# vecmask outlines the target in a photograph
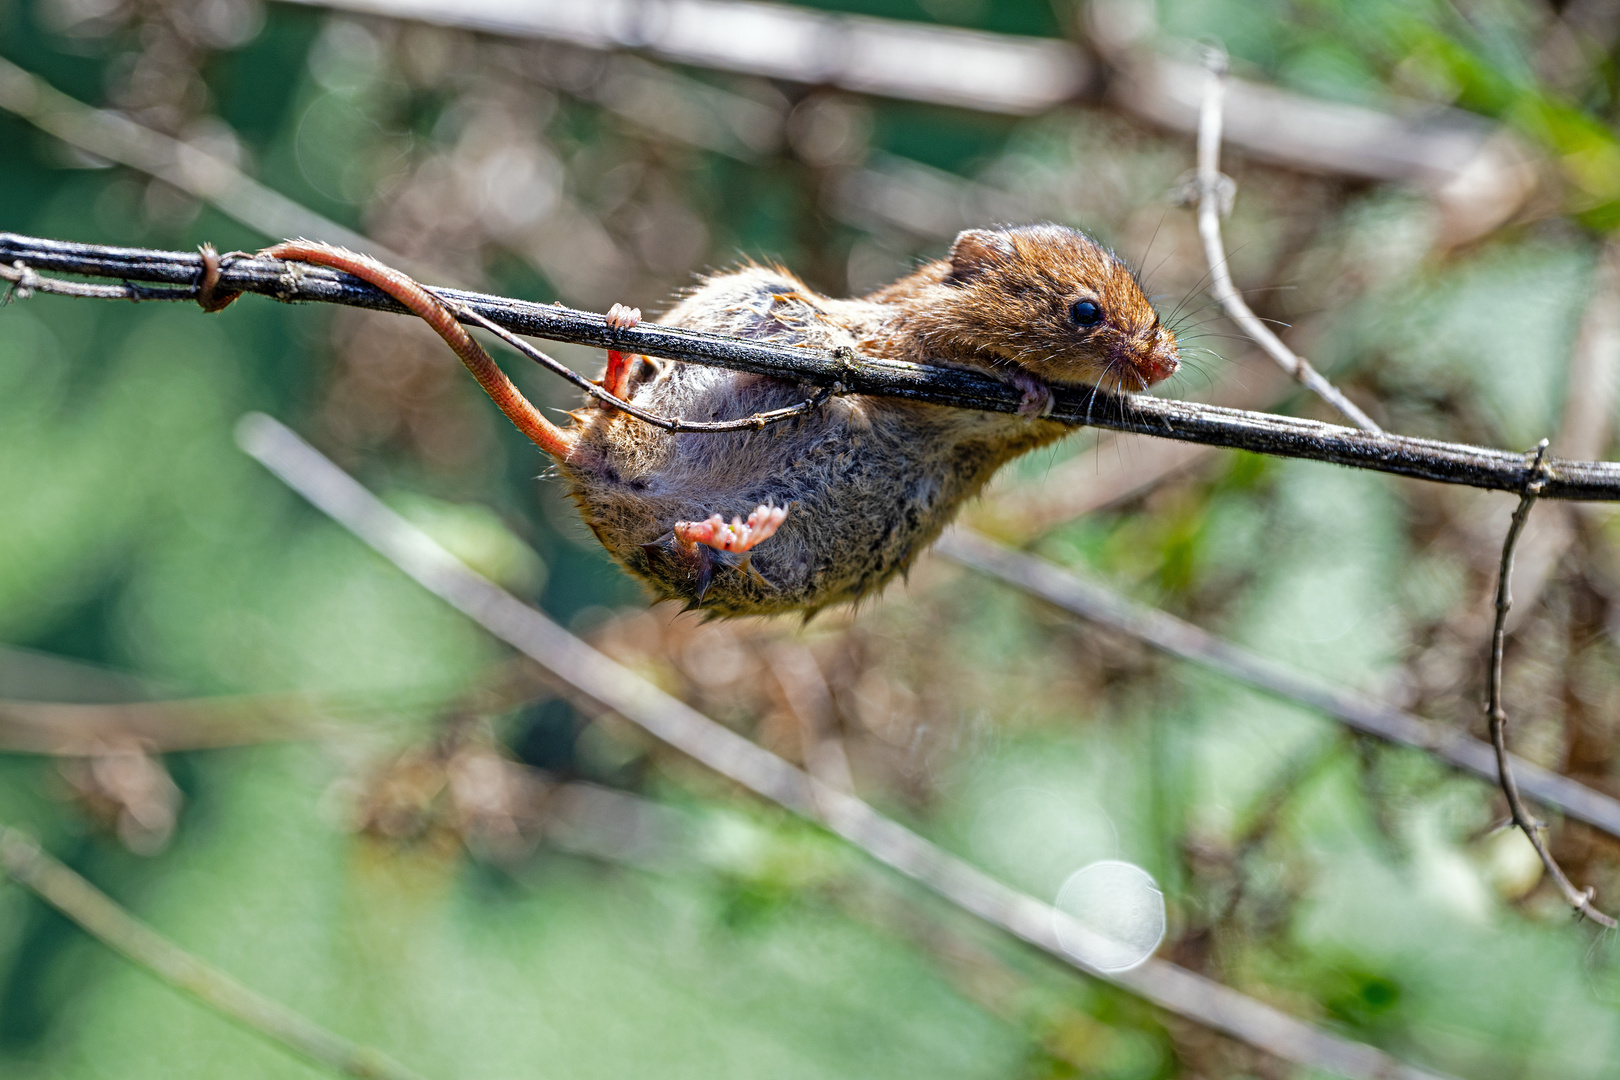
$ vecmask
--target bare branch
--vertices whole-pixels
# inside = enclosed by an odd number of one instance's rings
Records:
[[[1134,637],[1163,653],[1199,665],[1235,681],[1334,718],[1357,732],[1391,743],[1428,752],[1458,768],[1495,782],[1501,769],[1490,745],[1348,688],[1332,685],[1280,662],[1234,645],[1170,614],[1133,601],[1096,582],[1085,580],[1044,560],[1004,546],[960,526],[946,533],[933,550],[1082,618]],[[1620,839],[1620,801],[1571,779],[1517,758],[1508,758],[1533,798]]]
[[[28,300],[37,292],[91,299],[121,299],[133,301],[154,300],[193,300],[193,290],[169,288],[149,288],[126,283],[119,285],[104,285],[43,277],[19,259],[12,266],[0,265],[0,278],[12,283],[0,300],[0,305],[16,300]]]
[[[287,1007],[251,989],[180,948],[137,919],[76,873],[47,854],[30,838],[15,829],[0,824],[0,871],[62,913],[98,940],[173,987],[195,997],[199,1002],[318,1064],[364,1080],[423,1080],[422,1076],[375,1050],[340,1037]]]
[[[1017,412],[1022,396],[1011,385],[976,371],[861,357],[849,351],[826,352],[756,342],[647,323],[624,329],[611,328],[601,314],[452,289],[434,290],[449,303],[463,304],[514,333],[729,368],[815,386],[842,386],[845,392],[896,397],[982,411]],[[1368,432],[1311,420],[1076,387],[1057,389],[1051,419],[1286,457],[1321,461],[1490,490],[1520,491],[1529,476],[1523,455],[1464,444]],[[79,244],[0,233],[0,264],[22,261],[33,269],[187,286],[183,299],[194,299],[204,268],[201,254]],[[221,267],[218,289],[255,293],[288,302],[317,301],[403,314],[401,306],[381,291],[340,271],[256,257],[239,257]],[[1544,498],[1620,501],[1620,463],[1547,459]]]
[[[1502,551],[1495,596],[1495,613],[1489,661],[1486,711],[1502,789],[1507,799],[1513,824],[1521,829],[1534,847],[1547,872],[1571,906],[1580,914],[1611,930],[1620,925],[1615,919],[1596,909],[1591,902],[1595,891],[1576,889],[1551,854],[1541,833],[1546,825],[1530,815],[1523,803],[1506,743],[1507,718],[1502,701],[1501,684],[1507,617],[1512,605],[1510,582],[1516,545],[1543,484],[1542,478],[1537,475],[1527,482],[1511,521]],[[1548,444],[1545,438],[1537,447],[1531,467],[1533,473],[1539,473]]]
[[[291,487],[434,594],[540,664],[558,680],[743,787],[830,829],[880,862],[909,877],[955,905],[1088,974],[1116,984],[1165,1009],[1249,1043],[1289,1061],[1358,1080],[1421,1079],[1437,1075],[1294,1018],[1246,995],[1163,960],[1151,959],[1127,972],[1103,972],[1063,949],[1059,933],[1087,935],[1086,929],[1071,917],[996,880],[883,815],[864,802],[813,777],[683,703],[597,651],[540,613],[465,566],[279,423],[261,414],[250,414],[238,425],[238,443]]]
[[[1250,309],[1231,279],[1219,221],[1230,205],[1235,189],[1219,170],[1223,102],[1227,60],[1223,51],[1211,49],[1208,56],[1208,79],[1202,103],[1197,138],[1197,221],[1209,268],[1212,295],[1237,326],[1298,382],[1312,391],[1365,431],[1382,433],[1379,426],[1310,365],[1308,361],[1288,348]]]
[[[447,704],[439,687],[391,685],[387,693],[298,693],[148,700],[139,681],[54,656],[0,648],[0,684],[13,696],[0,699],[0,753],[25,753],[69,757],[94,755],[111,746],[134,744],[158,753],[240,746],[271,742],[340,737],[358,723],[377,723],[396,717],[401,709],[461,710],[489,714],[511,711],[551,692],[524,661],[510,661],[487,668],[463,695]],[[87,686],[94,692],[99,682],[103,692],[94,701],[79,696]]]
[[[330,728],[323,720],[321,704],[310,698],[290,695],[102,704],[28,701],[0,699],[0,752],[42,754],[67,757],[96,755],[110,745],[133,743],[166,752],[310,738]]]

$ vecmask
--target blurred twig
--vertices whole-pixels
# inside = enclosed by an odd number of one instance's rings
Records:
[[[356,721],[376,721],[424,709],[490,715],[511,711],[551,693],[526,661],[513,660],[488,667],[460,697],[446,705],[441,688],[426,685],[390,687],[388,693],[300,693],[180,698],[149,698],[150,688],[135,678],[63,658],[0,646],[0,684],[10,696],[0,699],[0,753],[25,753],[72,757],[94,755],[114,746],[136,744],[151,752],[164,753],[333,736],[353,729]]]
[[[994,113],[1033,114],[1098,96],[1138,119],[1184,134],[1197,131],[1202,72],[1162,51],[1151,5],[1125,0],[1098,0],[1084,6],[1085,49],[1060,41],[809,10],[800,5],[681,0],[623,0],[514,4],[506,0],[295,0],[301,3],[522,39],[548,39],[596,50],[638,50],[682,65],[741,72],[867,94],[936,102]],[[1413,101],[1392,101],[1389,112],[1319,99],[1259,83],[1233,79],[1228,141],[1245,151],[1291,168],[1422,186],[1444,213],[1444,241],[1453,244],[1485,234],[1515,213],[1536,187],[1536,170],[1529,151],[1500,127],[1470,113]],[[679,116],[663,75],[645,79],[617,64],[586,96],[645,125],[654,116],[658,131],[726,153],[763,144],[758,120],[747,120],[731,135],[703,117]]]
[[[194,996],[199,1002],[318,1064],[364,1080],[424,1080],[419,1074],[377,1051],[342,1038],[287,1007],[247,987],[180,948],[137,919],[76,873],[47,854],[30,838],[15,829],[0,824],[0,871],[62,913],[104,944],[177,989]]]
[[[1292,351],[1253,313],[1232,281],[1221,235],[1220,220],[1229,207],[1235,191],[1230,179],[1219,173],[1219,161],[1227,58],[1222,50],[1210,49],[1208,60],[1208,80],[1202,103],[1197,139],[1197,220],[1209,268],[1212,295],[1238,327],[1298,382],[1312,391],[1365,431],[1382,434],[1382,429],[1302,357]]]
[[[1484,236],[1512,217],[1534,193],[1539,182],[1537,160],[1532,151],[1506,129],[1468,111],[1390,97],[1386,111],[1303,95],[1257,81],[1226,79],[1225,141],[1251,156],[1292,169],[1419,186],[1441,211],[1440,246],[1448,247]],[[1157,27],[1153,5],[1129,0],[1096,0],[1085,7],[1090,42],[1103,59],[1106,101],[1129,114],[1176,132],[1195,133],[1199,127],[1208,71],[1173,57]]]
[[[888,396],[985,411],[1017,412],[1022,395],[1009,384],[975,371],[861,357],[844,349],[830,353],[743,340],[650,323],[616,330],[599,314],[453,289],[434,290],[451,305],[464,305],[515,333],[747,371],[807,385],[840,386],[844,392]],[[1051,419],[1282,456],[1322,461],[1484,489],[1520,491],[1528,478],[1523,455],[1463,444],[1361,431],[1311,420],[1076,387],[1057,389]],[[0,232],[0,265],[183,286],[163,293],[164,299],[193,299],[204,270],[201,254],[66,243]],[[318,301],[399,313],[403,310],[389,295],[342,272],[256,256],[231,260],[219,273],[218,290],[259,293],[285,301]],[[1620,463],[1548,459],[1543,498],[1620,501]]]
[[[789,4],[692,2],[685,0],[598,0],[588,3],[480,3],[463,0],[296,0],[302,3],[510,36],[548,38],[596,49],[638,49],[679,63],[915,100],[1013,114],[1037,113],[1072,98],[1084,88],[1090,74],[1085,54],[1066,41],[991,33],[913,21],[816,12]]]
[[[952,903],[1090,975],[1110,981],[1174,1013],[1226,1033],[1294,1063],[1352,1078],[1424,1078],[1436,1075],[1296,1019],[1242,993],[1164,961],[1152,959],[1127,972],[1102,972],[1062,948],[1059,927],[1083,940],[1090,932],[1073,918],[986,875],[850,795],[820,781],[662,691],[595,650],[551,620],[469,569],[279,423],[261,414],[249,414],[237,428],[241,445],[294,489],[429,590],[543,666],[559,680],[736,783],[808,819],[817,821],[882,863],[915,880]]]
[[[633,55],[618,54],[582,73],[580,64],[557,64],[555,53],[525,50],[521,55],[522,70],[540,83],[622,117],[653,138],[680,142],[750,163],[775,150],[781,143],[785,118],[783,104],[734,93]]]
[[[1498,766],[1500,784],[1508,802],[1512,823],[1522,830],[1535,849],[1547,872],[1571,906],[1580,914],[1611,930],[1620,925],[1612,918],[1592,906],[1593,889],[1577,890],[1551,854],[1541,833],[1546,826],[1530,814],[1524,805],[1514,773],[1514,766],[1506,747],[1507,720],[1501,690],[1507,616],[1512,604],[1510,585],[1515,548],[1526,521],[1540,492],[1542,481],[1539,476],[1527,482],[1512,518],[1502,551],[1495,595],[1495,617],[1491,641],[1486,705],[1490,734]],[[1535,451],[1532,472],[1539,470],[1549,442],[1543,439]]]
[[[0,106],[57,138],[91,154],[149,174],[212,205],[231,218],[271,239],[302,235],[315,235],[372,255],[419,276],[443,273],[399,254],[315,212],[246,175],[234,165],[191,144],[147,128],[115,112],[93,108],[53,88],[41,78],[0,57]]]
[[[290,695],[140,702],[84,703],[0,699],[0,752],[74,756],[94,755],[108,745],[133,741],[160,753],[304,738],[320,732],[325,709],[312,698]]]
[[[1046,561],[1001,545],[961,527],[947,532],[935,548],[940,554],[987,574],[1084,619],[1123,632],[1164,653],[1201,666],[1256,689],[1325,714],[1366,735],[1433,754],[1456,767],[1494,781],[1501,770],[1491,746],[1455,730],[1442,727],[1349,688],[1338,687],[1219,638],[1172,615],[1135,602],[1099,584],[1085,580]],[[1620,839],[1620,801],[1566,777],[1510,756],[1509,760],[1533,798]]]
[[[799,728],[803,762],[808,773],[824,783],[853,795],[856,789],[848,756],[836,728],[835,711],[830,689],[814,655],[806,645],[796,641],[784,640],[769,645],[765,651],[765,661],[783,690],[783,697]]]

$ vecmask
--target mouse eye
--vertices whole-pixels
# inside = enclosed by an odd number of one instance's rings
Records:
[[[1098,304],[1090,300],[1081,300],[1074,303],[1071,307],[1069,313],[1071,320],[1077,325],[1083,327],[1093,327],[1102,320],[1102,311]]]

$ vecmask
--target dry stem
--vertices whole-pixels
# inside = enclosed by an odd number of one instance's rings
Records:
[[[1231,181],[1219,172],[1219,162],[1227,56],[1221,50],[1210,49],[1207,62],[1209,74],[1201,106],[1197,139],[1197,219],[1211,278],[1211,293],[1237,326],[1296,380],[1323,399],[1363,430],[1377,434],[1383,430],[1301,356],[1293,352],[1253,313],[1232,281],[1220,229],[1220,219],[1232,195]]]
[[[1491,740],[1496,756],[1500,784],[1508,803],[1512,822],[1522,830],[1533,846],[1548,873],[1571,906],[1581,915],[1612,930],[1620,923],[1592,906],[1593,889],[1577,890],[1551,854],[1542,835],[1545,825],[1530,814],[1524,805],[1506,745],[1507,718],[1503,704],[1501,688],[1507,617],[1512,605],[1510,585],[1515,549],[1530,512],[1544,485],[1540,472],[1548,442],[1544,438],[1536,449],[1531,467],[1533,478],[1527,482],[1512,517],[1502,551],[1495,595],[1495,613],[1490,652],[1486,709]]]

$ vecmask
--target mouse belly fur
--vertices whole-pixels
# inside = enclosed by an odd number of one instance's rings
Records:
[[[579,413],[579,441],[560,471],[586,522],[612,556],[662,598],[725,616],[813,611],[870,594],[902,572],[1005,461],[1069,433],[1064,424],[852,394],[830,400],[817,411],[757,430],[717,433],[667,433],[611,409],[588,407]],[[791,345],[871,347],[871,323],[884,315],[881,305],[820,299],[791,277],[759,267],[711,280],[659,322]],[[652,375],[631,386],[633,403],[663,416],[725,421],[800,403],[815,393],[814,387],[699,365],[662,360]],[[699,569],[672,536],[675,522],[747,515],[762,503],[789,509],[777,533],[746,554],[703,550]]]

